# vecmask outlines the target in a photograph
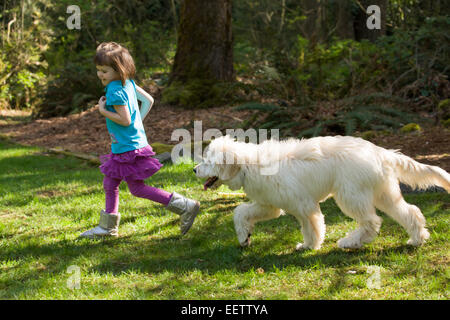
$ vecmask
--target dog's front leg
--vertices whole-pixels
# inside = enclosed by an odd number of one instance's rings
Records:
[[[243,247],[250,245],[250,237],[253,230],[254,224],[250,222],[250,216],[252,212],[252,203],[245,203],[236,207],[234,211],[234,224],[239,243]]]
[[[280,209],[251,202],[242,204],[235,208],[234,213],[234,223],[239,243],[243,247],[249,246],[251,242],[250,237],[253,231],[254,225],[256,222],[261,221],[268,220],[279,217],[281,213]]]

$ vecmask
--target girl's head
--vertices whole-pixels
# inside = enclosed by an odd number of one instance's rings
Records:
[[[114,42],[104,42],[99,45],[96,50],[96,54],[94,58],[94,62],[97,68],[97,75],[104,86],[115,80],[121,80],[123,87],[125,84],[126,79],[133,78],[136,71],[133,59],[127,49]]]

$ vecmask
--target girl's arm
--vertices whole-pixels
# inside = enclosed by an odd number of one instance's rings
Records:
[[[106,96],[105,98],[104,96],[100,98],[99,103],[99,112],[104,116],[116,123],[123,126],[129,126],[131,123],[131,117],[129,112],[127,106],[123,105],[115,105],[113,106],[115,110],[118,113],[111,112],[107,110],[106,109]]]
[[[141,101],[142,105],[141,103],[140,113],[142,121],[143,121],[151,109],[153,105],[154,101],[153,97],[140,87],[136,85],[136,91],[137,99]]]

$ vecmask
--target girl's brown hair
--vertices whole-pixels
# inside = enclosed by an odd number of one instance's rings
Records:
[[[94,64],[104,66],[109,66],[113,68],[119,75],[123,86],[125,86],[125,81],[130,78],[134,78],[136,71],[134,62],[128,50],[124,47],[114,42],[104,42],[99,45],[96,50],[96,54],[94,58]]]

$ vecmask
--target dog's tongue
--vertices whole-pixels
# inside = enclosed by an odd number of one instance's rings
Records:
[[[205,191],[210,187],[209,183],[210,185],[211,179],[212,178],[209,178],[205,181],[204,186],[204,191]]]
[[[208,178],[204,184],[204,191],[205,191],[211,186],[212,186],[217,179],[217,177],[211,177],[209,178]]]

